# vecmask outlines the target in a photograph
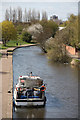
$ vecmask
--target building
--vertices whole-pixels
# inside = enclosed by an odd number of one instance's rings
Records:
[[[57,23],[58,25],[63,24],[62,20],[58,19],[58,16],[54,15],[52,15],[51,17],[50,15],[50,20],[51,20]]]

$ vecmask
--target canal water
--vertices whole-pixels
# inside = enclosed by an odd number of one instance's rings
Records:
[[[39,47],[35,46],[31,46],[31,47],[20,48],[15,50],[13,54],[13,86],[14,84],[14,87],[17,82],[18,77],[21,75],[26,75],[32,71],[34,75],[37,75],[44,79],[44,81],[47,85],[46,94],[47,100],[46,105],[45,107],[37,108],[29,108],[23,107],[15,109],[13,108],[13,118],[77,118],[78,116],[78,70],[77,68],[67,64],[53,64],[49,63],[47,58],[46,55],[44,55]]]

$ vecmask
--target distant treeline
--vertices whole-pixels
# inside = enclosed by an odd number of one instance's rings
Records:
[[[26,7],[24,11],[23,11],[21,7],[19,7],[16,9],[14,8],[13,10],[11,7],[8,9],[6,9],[5,14],[5,20],[12,21],[13,23],[20,22],[26,22],[39,21],[40,19],[43,20],[47,20],[48,18],[47,12],[45,11],[41,12],[43,13],[41,15],[39,11],[35,11],[35,9],[31,9],[33,10],[29,9],[27,12]]]

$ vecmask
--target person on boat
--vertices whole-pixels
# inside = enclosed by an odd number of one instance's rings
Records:
[[[45,91],[46,89],[45,84],[40,87],[40,91]]]
[[[25,95],[28,96],[33,96],[33,89],[32,89],[29,87],[27,87]]]
[[[40,89],[40,98],[42,98],[44,96],[45,92],[46,89],[45,84],[41,86]]]
[[[20,88],[20,87],[16,89],[18,89],[17,92],[17,97],[19,100],[21,96],[21,92]]]
[[[32,76],[32,72],[30,72],[30,76]]]
[[[32,88],[36,91],[40,91],[40,88],[34,88],[36,87]]]

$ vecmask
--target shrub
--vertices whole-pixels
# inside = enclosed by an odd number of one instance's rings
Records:
[[[30,43],[32,39],[32,35],[25,31],[22,33],[22,40],[26,42]]]

